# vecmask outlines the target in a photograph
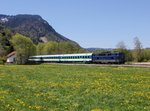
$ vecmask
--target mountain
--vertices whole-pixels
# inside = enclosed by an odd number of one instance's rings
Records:
[[[92,50],[92,52],[95,51],[111,51],[115,49],[112,48],[85,48],[86,50],[91,52]]]
[[[1,24],[5,27],[9,29],[31,38],[32,39],[34,43],[44,42],[53,41],[61,42],[62,41],[67,41],[72,43],[78,45],[77,43],[65,37],[54,30],[52,26],[50,26],[48,22],[44,20],[41,16],[37,15],[20,14],[18,15],[13,16],[11,15],[2,15],[1,13],[0,18],[0,24]]]

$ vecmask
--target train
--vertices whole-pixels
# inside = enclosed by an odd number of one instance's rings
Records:
[[[28,60],[30,61],[28,62],[37,63],[49,63],[53,62],[58,63],[77,63],[75,62],[80,63],[95,63],[112,64],[124,64],[125,62],[125,57],[124,53],[118,52],[101,52],[97,53],[85,53],[69,54],[64,54],[48,55],[42,55],[30,56]]]

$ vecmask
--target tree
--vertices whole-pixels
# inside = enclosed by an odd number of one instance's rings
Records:
[[[46,43],[41,43],[37,45],[37,54],[41,54],[39,55],[46,54],[62,54],[73,53],[77,53],[84,52],[84,50],[78,45],[73,44],[69,42],[58,42],[50,41]]]
[[[23,64],[27,63],[29,56],[34,55],[36,51],[35,45],[33,43],[30,38],[28,38],[22,35],[17,33],[17,34],[12,37],[11,41],[15,50],[16,50],[17,54],[17,59],[16,60],[17,64]]]
[[[150,48],[147,48],[143,50],[144,60],[145,62],[150,61]]]
[[[73,44],[69,42],[60,42],[59,45],[59,53],[64,53],[66,54],[69,53],[67,54],[71,53],[69,54],[74,53],[80,53],[85,51],[78,45],[74,44]]]
[[[39,55],[43,55],[44,53],[44,51],[45,43],[39,43],[36,48],[37,50],[37,54]]]
[[[142,44],[137,36],[136,38],[135,36],[134,41],[134,51],[133,56],[134,54],[134,60],[138,62],[140,62],[144,59],[143,54],[142,48]]]
[[[116,51],[120,52],[125,54],[125,60],[126,62],[131,61],[132,61],[132,55],[131,51],[127,49],[125,43],[123,41],[119,42],[116,46],[117,47]]]
[[[0,43],[0,64],[4,64],[4,62],[6,61],[6,57],[5,54],[6,56],[6,51],[5,50]]]
[[[6,55],[6,52],[2,45],[0,43],[0,55],[1,57]]]
[[[58,54],[58,43],[53,41],[50,41],[46,43],[45,42],[43,50],[43,54]]]
[[[122,50],[126,49],[126,45],[125,45],[124,41],[121,41],[116,45],[117,49],[121,49]]]

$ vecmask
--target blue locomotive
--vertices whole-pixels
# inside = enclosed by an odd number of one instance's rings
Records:
[[[106,63],[112,64],[110,63],[124,64],[125,62],[125,57],[123,53],[117,52],[103,52],[99,53],[87,53],[71,54],[65,54],[49,55],[44,55],[30,56],[28,60],[29,60],[29,62],[41,63],[44,62],[50,62],[65,63],[75,62],[92,63],[104,63],[108,64]]]

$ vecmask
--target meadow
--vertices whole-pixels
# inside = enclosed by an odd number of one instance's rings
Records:
[[[70,65],[46,64],[44,65],[0,65],[0,111],[150,111],[150,68],[125,67],[109,66],[98,66]]]

